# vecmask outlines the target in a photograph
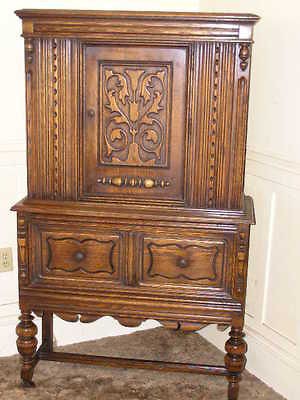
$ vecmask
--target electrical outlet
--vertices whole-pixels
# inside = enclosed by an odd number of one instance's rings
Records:
[[[1,248],[0,251],[0,272],[7,272],[13,270],[13,263],[12,248]]]

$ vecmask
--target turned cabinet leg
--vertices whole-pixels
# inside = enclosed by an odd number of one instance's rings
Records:
[[[16,331],[18,337],[17,342],[17,347],[20,354],[22,358],[21,377],[24,386],[29,387],[34,386],[32,379],[35,365],[37,361],[36,354],[37,344],[38,342],[36,338],[37,330],[36,325],[32,322],[34,318],[29,311],[22,311],[20,318],[20,322],[17,326]]]
[[[229,384],[228,382],[228,400],[238,400],[239,392],[239,383],[241,379],[241,376],[239,375],[232,375],[228,377]]]
[[[44,312],[42,318],[42,338],[43,350],[47,352],[52,352],[53,350],[53,313],[49,312]]]
[[[244,339],[243,340],[244,334],[241,328],[236,328],[232,327],[230,334],[230,339],[226,343],[225,348],[227,353],[225,356],[225,365],[229,373],[228,380],[228,400],[237,400],[239,393],[239,383],[241,380],[241,374],[245,367],[246,363],[246,359],[245,354],[247,350],[247,345]]]

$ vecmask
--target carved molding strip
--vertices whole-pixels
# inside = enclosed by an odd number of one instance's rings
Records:
[[[188,168],[188,178],[187,183],[191,206],[197,208],[208,208],[224,209],[231,208],[230,195],[233,190],[228,171],[231,171],[231,165],[236,157],[234,149],[230,152],[228,148],[233,147],[235,132],[233,126],[235,107],[235,96],[236,86],[234,82],[238,71],[240,73],[238,56],[239,44],[219,42],[215,43],[211,42],[207,43],[201,42],[198,46],[198,53],[196,53],[195,72],[196,77],[192,77],[193,86],[192,91],[194,98],[195,107],[193,111],[191,145],[194,150]]]
[[[244,43],[240,45],[240,50],[239,55],[240,61],[241,59],[240,66],[241,70],[244,71],[248,68],[249,63],[250,51],[250,46],[248,43]]]
[[[97,182],[104,185],[110,185],[120,187],[134,187],[150,189],[153,188],[164,188],[169,187],[171,183],[167,180],[158,178],[145,178],[137,177],[117,176],[112,177],[101,177],[97,179]]]
[[[232,196],[232,208],[241,208],[242,203],[242,199],[238,195],[239,193],[243,193],[244,179],[240,178],[245,176],[244,175],[245,152],[246,148],[246,139],[247,125],[248,103],[249,87],[249,83],[246,77],[244,75],[238,79],[237,88],[237,100],[236,109],[235,124],[236,138],[234,150],[236,156],[234,161],[231,181],[231,187],[234,188],[234,196]]]
[[[18,215],[17,226],[17,235],[18,253],[18,257],[19,277],[20,281],[23,285],[28,283],[28,275],[27,252],[27,226],[24,215]]]
[[[215,190],[216,182],[215,183],[216,176],[216,172],[215,168],[216,164],[216,138],[217,134],[218,112],[218,100],[219,90],[220,68],[220,51],[221,47],[220,43],[216,43],[215,48],[214,72],[213,79],[212,109],[211,126],[209,141],[209,172],[208,195],[208,207],[214,207]]]
[[[33,39],[28,38],[26,39],[25,40],[25,60],[26,64],[32,64],[33,62],[34,48],[33,43]]]
[[[58,56],[57,45],[58,47],[57,39],[52,39],[53,59],[52,71],[53,89],[53,147],[54,169],[54,198],[56,198],[58,194],[59,188],[58,179],[59,179],[58,175],[59,159],[59,152],[58,148],[59,144],[58,135],[59,135],[58,126],[58,62],[57,58]]]
[[[209,39],[218,39],[221,37],[227,40],[235,40],[239,38],[239,28],[226,26],[220,27],[215,26],[215,21],[213,27],[207,26],[202,26],[198,22],[196,27],[192,25],[196,24],[190,20],[188,24],[179,23],[179,26],[174,26],[167,24],[149,25],[148,21],[135,20],[135,23],[130,25],[130,32],[128,29],[128,24],[125,20],[120,23],[115,23],[112,25],[102,25],[98,23],[92,23],[93,19],[89,18],[87,23],[79,23],[68,18],[67,22],[60,23],[56,21],[51,23],[44,22],[42,23],[38,21],[34,23],[34,31],[36,35],[54,34],[58,32],[65,37],[66,34],[70,35],[70,32],[79,37],[88,35],[93,38],[102,40],[104,35],[109,38],[115,39],[116,34],[120,32],[120,29],[128,31],[123,33],[125,39],[129,40],[132,39],[132,34],[137,34],[140,40],[148,41],[152,39],[149,38],[150,31],[156,38],[161,38],[170,35],[174,36],[179,34],[184,35],[185,41],[194,41],[198,38]]]
[[[68,313],[55,313],[58,317],[68,322],[77,322],[79,321],[83,323],[88,323],[93,322],[97,320],[103,316],[103,315],[86,314]]]
[[[29,196],[36,191],[36,177],[34,171],[35,167],[33,154],[35,145],[33,140],[35,121],[34,109],[33,105],[34,101],[34,94],[33,87],[32,70],[34,67],[34,44],[33,39],[25,39],[25,65],[26,87],[26,120],[27,142],[27,148],[28,170],[28,194]]]
[[[68,322],[77,322],[79,321],[83,323],[90,323],[95,321],[105,316],[111,316],[108,314],[92,314],[70,313],[66,312],[68,313],[55,313],[58,317]],[[115,319],[122,325],[126,327],[137,327],[146,319],[142,318],[127,317],[112,316]]]
[[[239,233],[239,243],[237,259],[237,266],[236,285],[236,289],[238,297],[242,296],[245,290],[245,286],[246,282],[245,281],[246,277],[245,276],[245,272],[247,257],[247,234],[244,230]]]
[[[68,322],[75,322],[90,323],[95,321],[106,316],[110,316],[116,320],[122,325],[126,327],[137,327],[141,325],[147,318],[142,318],[117,316],[108,314],[91,314],[71,313],[67,313],[55,313],[58,317]],[[168,329],[185,331],[186,332],[191,332],[200,330],[208,325],[194,322],[182,321],[158,320],[159,323]],[[43,314],[39,312],[33,311],[37,314]]]

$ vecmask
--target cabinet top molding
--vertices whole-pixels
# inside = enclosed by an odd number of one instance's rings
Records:
[[[27,17],[58,18],[72,17],[70,18],[93,18],[108,19],[112,18],[125,19],[151,19],[149,20],[165,19],[185,21],[200,21],[219,22],[223,21],[226,22],[257,22],[260,18],[258,15],[245,13],[212,13],[190,12],[169,12],[147,11],[114,11],[92,10],[77,10],[55,9],[21,9],[14,12],[21,18]]]
[[[126,35],[142,34],[146,36],[165,35],[171,35],[187,38],[211,38],[239,40],[252,40],[252,27],[259,20],[259,16],[252,14],[224,13],[171,12],[119,11],[71,10],[23,9],[16,11],[16,15],[23,19],[23,36],[28,37],[51,36],[84,37],[97,38],[97,35],[122,33]]]

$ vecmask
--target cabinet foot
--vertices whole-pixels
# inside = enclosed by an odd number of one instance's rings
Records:
[[[34,318],[31,313],[26,311],[21,313],[20,319],[20,323],[17,325],[16,332],[18,336],[17,343],[17,347],[22,360],[21,374],[22,386],[25,387],[35,387],[32,379],[35,366],[37,362],[36,352],[37,344],[38,343],[36,338],[37,330],[36,325],[32,322]]]
[[[35,387],[35,383],[31,380],[26,380],[22,378],[21,386],[24,388],[33,388]]]

